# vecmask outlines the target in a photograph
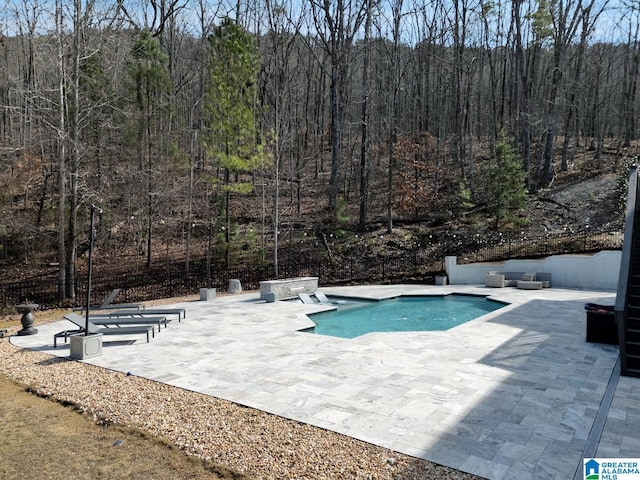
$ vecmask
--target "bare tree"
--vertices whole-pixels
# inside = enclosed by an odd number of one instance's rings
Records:
[[[296,151],[299,158],[300,150],[297,146],[297,115],[295,105],[301,101],[298,97],[302,92],[295,73],[300,67],[299,63],[302,59],[298,52],[300,27],[303,17],[302,13],[295,17],[293,4],[284,2],[274,2],[266,0],[268,32],[263,41],[263,49],[269,52],[263,63],[263,83],[260,94],[266,108],[260,109],[265,112],[264,135],[270,139],[273,163],[267,165],[271,171],[266,173],[271,180],[273,192],[272,214],[273,242],[273,268],[275,277],[279,276],[280,217],[281,177],[284,170],[287,156],[290,160]],[[294,180],[297,168],[290,163],[289,170],[291,194],[295,191]]]
[[[573,61],[572,69],[572,73],[566,87],[567,92],[566,95],[567,100],[564,130],[564,138],[561,157],[561,171],[568,171],[569,155],[569,146],[572,139],[574,144],[572,157],[575,157],[575,150],[579,142],[578,111],[578,107],[577,103],[580,96],[580,92],[584,90],[584,86],[582,82],[583,68],[588,42],[588,40],[592,34],[596,24],[597,19],[606,7],[606,2],[599,4],[592,2],[585,5],[581,14],[580,37]]]
[[[323,1],[311,0],[313,20],[316,32],[329,59],[331,119],[331,132],[332,154],[328,209],[330,214],[336,215],[338,205],[338,196],[340,189],[340,177],[343,158],[342,132],[345,115],[348,72],[349,74],[354,39],[366,17],[368,3],[355,0],[331,0]]]
[[[176,16],[179,12],[187,7],[188,0],[150,0],[148,3],[144,2],[140,4],[129,6],[125,0],[117,0],[118,9],[126,21],[133,27],[138,30],[146,29],[150,31],[154,37],[161,36],[170,20]]]
[[[393,229],[393,214],[394,192],[393,183],[394,179],[395,157],[394,148],[398,135],[398,105],[400,93],[403,86],[402,82],[407,70],[407,61],[402,61],[400,56],[403,10],[403,0],[393,0],[390,5],[390,15],[386,20],[382,14],[381,22],[386,22],[390,29],[392,38],[390,43],[383,42],[381,50],[385,66],[385,86],[387,93],[382,101],[384,108],[384,115],[386,123],[386,142],[388,159],[387,178],[386,206],[387,232],[391,233]],[[382,33],[384,26],[381,24],[377,25],[378,31]]]
[[[591,0],[585,4],[582,0],[571,1],[557,0],[551,4],[549,11],[549,18],[551,22],[551,33],[553,41],[553,66],[551,76],[551,87],[548,102],[547,118],[546,122],[547,126],[544,139],[544,164],[542,176],[543,185],[550,185],[555,175],[553,167],[554,151],[554,144],[557,133],[558,111],[559,96],[563,80],[563,73],[567,67],[565,63],[567,49],[582,25],[587,31],[586,36],[590,29],[590,21],[583,25],[583,21],[592,11],[595,0]]]
[[[58,294],[59,298],[64,298],[66,293],[67,277],[66,279],[67,269],[66,261],[67,261],[65,240],[66,210],[66,158],[67,152],[66,148],[67,134],[66,114],[65,109],[65,53],[63,43],[63,27],[64,21],[62,9],[62,0],[56,0],[55,14],[57,37],[58,97],[58,122],[57,126],[58,136],[57,150],[58,160],[58,258],[59,262],[58,269]]]
[[[139,254],[151,263],[151,239],[182,239],[186,244],[188,269],[194,231],[218,215],[225,167],[205,160],[202,109],[210,52],[208,41],[221,12],[232,17],[260,47],[261,59],[255,82],[259,92],[253,101],[267,109],[253,110],[256,134],[275,163],[264,168],[229,172],[243,183],[265,186],[251,197],[262,201],[263,209],[245,209],[241,217],[254,221],[249,212],[262,211],[263,235],[273,226],[276,249],[282,242],[277,225],[303,219],[304,196],[326,195],[333,219],[344,204],[347,215],[358,215],[357,228],[364,229],[371,218],[385,218],[390,232],[395,218],[410,214],[417,219],[428,208],[409,204],[407,192],[397,188],[402,178],[410,179],[410,190],[432,193],[418,198],[438,208],[441,197],[458,188],[462,178],[472,188],[476,145],[490,145],[502,125],[516,137],[520,162],[530,177],[529,190],[552,181],[558,143],[562,145],[562,168],[569,168],[580,144],[591,136],[597,166],[607,167],[607,137],[617,137],[619,152],[637,139],[640,20],[636,1],[616,5],[619,21],[600,15],[608,0],[546,0],[500,4],[467,0],[425,2],[406,0],[329,0],[293,1],[119,0],[109,5],[91,0],[58,1],[50,14],[47,1],[4,1],[0,16],[2,50],[0,88],[3,178],[12,179],[12,169],[24,162],[35,167],[25,176],[38,192],[2,193],[13,204],[21,203],[35,238],[52,239],[60,268],[57,281],[62,296],[73,296],[83,229],[82,206],[90,199],[103,198],[114,245],[130,242],[140,246]],[[167,84],[158,92],[150,90],[153,75],[141,76],[132,92],[127,66],[144,64],[131,47],[143,32],[154,42]],[[419,156],[400,142],[429,143]],[[244,195],[231,198],[230,215],[249,199]],[[0,202],[5,219],[13,212]],[[267,228],[267,209],[274,213]]]
[[[369,109],[369,96],[370,92],[369,75],[371,51],[370,38],[373,1],[367,0],[363,45],[364,49],[362,72],[361,126],[360,172],[359,218],[359,230],[363,233],[366,229],[366,224],[368,212],[369,190],[369,151],[370,147],[369,132],[368,128],[370,116]]]
[[[515,0],[512,4],[512,26],[514,38],[514,72],[515,78],[513,82],[513,93],[515,108],[515,120],[518,133],[517,137],[521,148],[521,155],[523,162],[523,168],[527,176],[527,185],[530,186],[529,174],[531,167],[531,135],[529,127],[530,119],[530,114],[529,110],[530,106],[530,82],[525,62],[525,58],[523,45],[522,10],[522,0]]]
[[[624,46],[625,52],[623,63],[623,91],[621,109],[624,124],[622,138],[622,145],[628,148],[631,144],[631,140],[637,137],[636,129],[637,125],[636,113],[637,111],[637,86],[640,73],[640,6],[635,2],[628,2],[626,11],[627,31],[627,44]]]

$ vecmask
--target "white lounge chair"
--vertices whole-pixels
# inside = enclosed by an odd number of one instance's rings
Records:
[[[341,300],[333,300],[328,298],[323,292],[319,291],[314,291],[314,296],[318,299],[319,303],[332,304],[341,304],[346,303],[345,301]]]
[[[298,293],[298,295],[297,295],[301,302],[305,304],[315,304],[316,302],[312,299],[310,295],[306,293]]]

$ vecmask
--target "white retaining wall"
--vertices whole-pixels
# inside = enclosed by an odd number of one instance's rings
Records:
[[[459,265],[455,256],[445,256],[445,265],[450,284],[484,284],[484,275],[490,271],[502,271],[531,273],[542,272],[552,272],[552,287],[561,287],[594,290],[617,290],[621,258],[621,251],[602,251],[592,255],[558,255],[535,260],[512,260],[496,263],[482,263]]]

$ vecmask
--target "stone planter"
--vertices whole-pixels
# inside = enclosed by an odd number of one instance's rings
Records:
[[[207,301],[214,300],[216,297],[216,288],[201,288],[200,291],[200,300],[203,301]]]
[[[242,292],[242,288],[241,283],[239,279],[230,279],[229,282],[228,289],[228,293],[233,294],[238,294]]]
[[[436,275],[435,278],[435,285],[447,285],[448,283],[448,277],[445,275]]]
[[[73,359],[82,360],[102,355],[102,348],[103,336],[102,333],[86,335],[82,334],[70,336],[70,357]]]

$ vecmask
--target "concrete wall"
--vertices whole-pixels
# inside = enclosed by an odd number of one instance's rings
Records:
[[[536,260],[512,260],[496,263],[482,263],[457,265],[456,256],[445,257],[445,264],[450,284],[484,284],[484,275],[490,271],[506,271],[532,273],[541,272],[552,272],[552,287],[562,287],[592,290],[617,290],[621,258],[621,251],[602,251],[592,255],[558,255]]]

